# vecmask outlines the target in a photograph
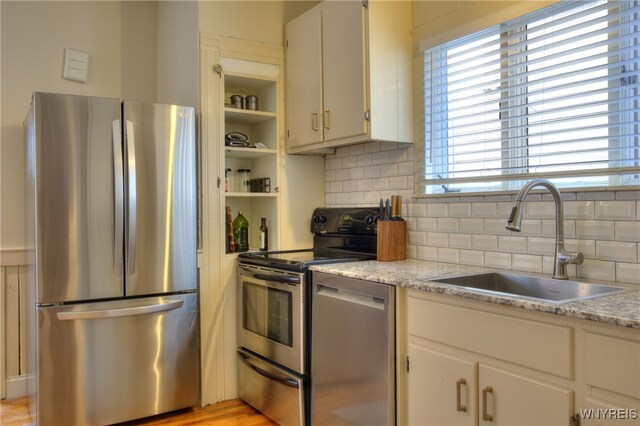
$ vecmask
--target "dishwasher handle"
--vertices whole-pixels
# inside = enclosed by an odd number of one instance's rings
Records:
[[[357,292],[325,285],[323,284],[317,284],[317,295],[329,297],[341,300],[350,303],[354,303],[373,308],[383,310],[387,309],[386,308],[385,300],[381,298]]]
[[[164,312],[180,308],[184,304],[183,300],[178,300],[167,303],[163,303],[151,305],[127,308],[87,311],[79,311],[59,312],[56,314],[59,320],[78,320],[91,319],[110,318],[148,314],[153,313]]]
[[[254,371],[259,374],[269,379],[280,383],[286,386],[298,389],[299,385],[297,381],[289,378],[283,377],[278,376],[263,369],[252,363],[248,356],[242,352],[238,352],[243,362]]]

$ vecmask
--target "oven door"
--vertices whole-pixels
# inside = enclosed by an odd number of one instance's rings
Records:
[[[238,292],[239,310],[238,327],[239,331],[238,340],[240,346],[303,375],[304,373],[304,342],[305,317],[304,298],[305,274],[295,273],[240,264],[238,268],[239,280]]]

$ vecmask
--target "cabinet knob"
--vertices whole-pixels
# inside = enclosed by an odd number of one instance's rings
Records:
[[[466,379],[462,378],[456,382],[456,410],[460,412],[464,412],[468,411],[466,405],[461,405],[461,387],[462,385],[466,385],[467,383]]]
[[[482,413],[482,420],[485,421],[493,421],[493,415],[489,414],[488,413],[487,398],[487,394],[489,393],[493,393],[493,389],[492,386],[486,386],[482,391],[482,406],[483,404]]]

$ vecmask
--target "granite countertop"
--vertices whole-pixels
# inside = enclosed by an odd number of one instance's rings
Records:
[[[352,278],[365,280],[421,290],[499,304],[600,322],[629,328],[640,329],[640,290],[636,288],[628,292],[579,301],[559,304],[515,296],[491,294],[457,286],[437,283],[430,280],[449,276],[494,271],[488,268],[415,260],[410,259],[396,262],[385,262],[371,261],[317,265],[310,266],[310,270]],[[630,287],[628,285],[611,282],[598,282],[604,284]],[[580,279],[581,283],[594,281]],[[526,275],[541,275],[537,274],[522,273]]]

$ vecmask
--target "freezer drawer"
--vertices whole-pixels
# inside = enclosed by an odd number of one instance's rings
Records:
[[[199,404],[199,361],[197,293],[155,297],[109,302],[81,304],[71,306],[38,308],[37,363],[37,423],[43,425],[91,425],[110,424],[152,415]]]
[[[239,390],[240,398],[282,426],[300,426],[304,424],[304,416],[303,379],[253,355],[240,347],[238,351]]]

